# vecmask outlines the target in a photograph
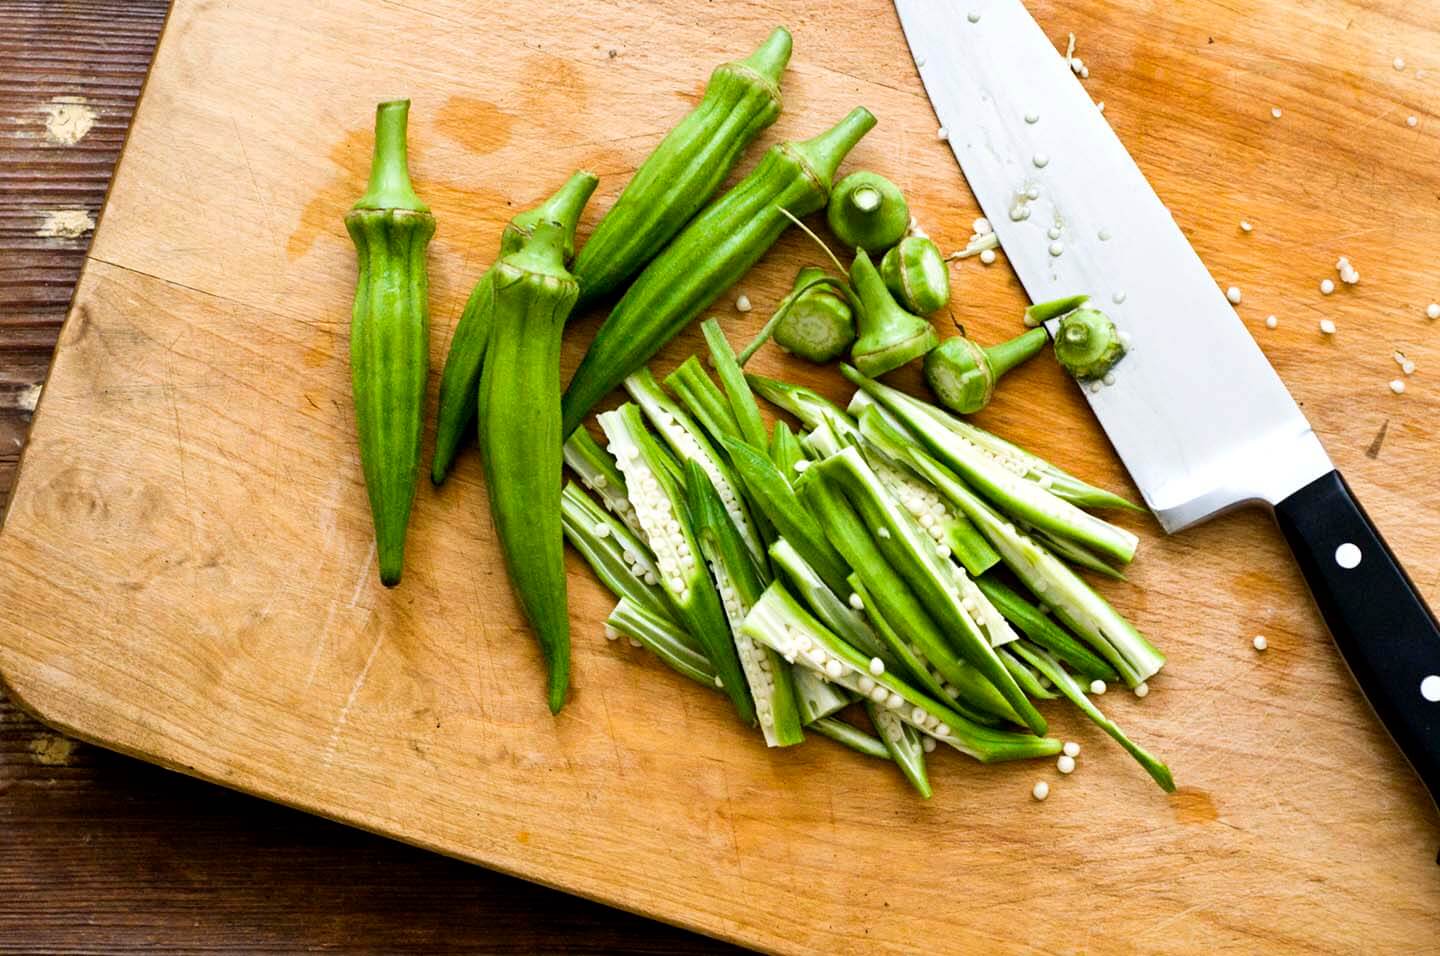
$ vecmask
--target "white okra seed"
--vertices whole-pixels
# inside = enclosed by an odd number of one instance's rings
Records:
[[[882,675],[885,671],[885,666],[883,661],[877,657],[872,657],[869,663],[868,668],[871,675],[878,676]]]

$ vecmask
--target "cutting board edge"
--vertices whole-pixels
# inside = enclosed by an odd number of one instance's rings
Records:
[[[751,934],[722,930],[700,920],[689,920],[660,908],[646,908],[641,902],[540,876],[547,867],[528,868],[485,857],[484,853],[465,853],[455,847],[415,837],[360,814],[327,811],[319,804],[286,798],[281,789],[270,789],[254,779],[229,779],[159,752],[84,729],[84,723],[45,709],[45,703],[37,703],[38,695],[56,690],[54,685],[39,677],[36,687],[23,689],[15,677],[21,668],[12,666],[5,645],[0,643],[0,690],[23,712],[46,727],[86,744],[96,746],[182,775],[323,819],[503,874],[561,892],[739,946],[756,949],[774,944],[762,933]],[[129,724],[134,723],[113,708],[106,709]],[[28,689],[36,690],[36,697],[29,696]]]

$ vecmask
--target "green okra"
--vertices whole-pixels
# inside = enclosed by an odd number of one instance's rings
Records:
[[[790,746],[804,741],[795,690],[789,666],[773,652],[741,631],[744,618],[763,591],[765,584],[727,510],[702,466],[693,459],[686,461],[686,498],[700,550],[709,565],[733,637],[740,664],[753,698],[758,721],[768,746]]]
[[[992,573],[988,573],[978,578],[976,583],[993,605],[1031,640],[1059,658],[1084,677],[1110,682],[1119,680],[1118,674],[1106,661],[1068,633],[1058,624]]]
[[[843,295],[819,286],[816,280],[826,277],[822,269],[811,266],[798,271],[792,294],[800,291],[792,306],[781,315],[774,328],[773,337],[777,345],[789,352],[816,363],[826,363],[843,355],[854,343],[856,334],[853,311]]]
[[[377,108],[373,161],[367,190],[345,217],[345,226],[357,249],[358,277],[352,315],[350,347],[355,414],[362,465],[373,518],[380,580],[387,587],[398,584],[402,573],[406,532],[419,473],[423,408],[428,371],[429,325],[427,246],[435,231],[435,219],[414,192],[409,176],[406,137],[409,100],[382,102]]]
[[[1001,376],[1041,351],[1048,339],[1046,331],[1037,327],[1012,339],[988,348],[983,347],[963,335],[951,338],[927,354],[924,363],[924,372],[927,383],[942,405],[959,414],[974,414],[989,404]]]
[[[834,632],[862,652],[879,658],[888,666],[894,666],[898,661],[877,635],[863,615],[827,585],[793,545],[784,538],[779,538],[770,548],[772,563],[809,610]]]
[[[564,252],[584,203],[583,198],[563,205],[563,219],[540,220],[518,250],[502,258],[495,267],[490,328],[479,384],[477,409],[478,433],[492,518],[514,589],[537,637],[549,671],[547,699],[553,713],[563,706],[569,682],[569,627],[564,563],[561,495],[563,458],[558,395],[561,335],[578,295],[578,284],[566,269]],[[573,175],[560,193],[588,197],[598,180],[592,173],[580,172]]]
[[[889,707],[900,720],[983,763],[1050,756],[1060,752],[1062,742],[1053,738],[1000,730],[978,724],[884,670],[873,666],[873,662],[828,630],[798,604],[780,584],[772,583],[746,617],[744,631],[792,662],[811,669],[854,692]]]
[[[877,173],[861,170],[848,175],[836,185],[827,208],[827,222],[835,235],[846,247],[879,254],[901,240],[910,224],[910,212],[904,196],[895,184]]]
[[[934,241],[924,235],[912,235],[903,238],[882,257],[880,272],[887,286],[898,302],[906,309],[918,315],[930,315],[948,304],[950,296],[949,270],[946,261]]]
[[[867,714],[892,759],[909,782],[923,798],[928,799],[933,795],[926,771],[924,752],[919,733],[914,727],[904,722],[889,708],[867,698],[864,704]]]
[[[850,272],[851,282],[862,306],[858,316],[860,335],[852,347],[851,356],[856,366],[868,376],[879,376],[926,354],[938,344],[938,338],[932,325],[925,319],[907,312],[896,302],[866,252],[862,248],[857,253]]]
[[[845,417],[845,412],[837,405],[807,387],[747,372],[746,379],[754,391],[771,403],[795,416],[807,429],[814,429],[829,417]]]
[[[712,441],[719,443],[721,435],[741,440],[740,426],[725,395],[705,371],[699,357],[691,355],[663,380],[666,388],[677,397],[682,405],[704,430]]]
[[[794,433],[785,421],[777,421],[773,427],[769,449],[770,458],[785,479],[793,486],[798,478],[797,466],[803,461],[807,461],[806,456]]]
[[[572,270],[581,284],[582,305],[609,296],[656,255],[704,205],[734,167],[745,147],[763,130],[775,122],[781,110],[780,80],[792,50],[791,35],[780,26],[747,58],[721,65],[713,72],[699,105],[669,132],[640,167],[583,246]]]
[[[1085,381],[1103,378],[1127,353],[1124,341],[1109,316],[1097,309],[1083,306],[1061,316],[1054,340],[1055,355],[1060,364],[1078,380]]]
[[[436,441],[432,458],[431,481],[438,486],[444,481],[475,419],[483,362],[493,323],[497,262],[476,282],[454,331],[441,377],[436,418]],[[568,262],[574,253],[574,235],[579,216],[597,183],[591,173],[573,176],[561,189],[537,206],[515,216],[503,230],[500,245],[500,259],[519,251],[534,235],[537,227],[544,223],[565,222],[568,231],[560,238],[562,262]]]
[[[628,488],[613,458],[597,444],[588,431],[582,428],[575,431],[566,439],[562,451],[564,462],[580,479],[583,485],[599,497],[607,510],[621,521],[635,535],[643,534],[628,497]]]
[[[713,690],[717,676],[708,658],[697,646],[693,638],[675,621],[657,614],[647,607],[636,604],[629,597],[622,597],[606,620],[607,636],[622,636],[632,639],[653,653],[675,671]]]
[[[683,628],[700,642],[716,673],[717,682],[730,699],[742,721],[749,725],[755,721],[755,712],[720,597],[708,573],[692,521],[685,491],[684,473],[647,430],[639,406],[629,402],[597,417],[631,492],[631,500],[661,575],[661,582]]]
[[[646,544],[627,526],[600,507],[573,482],[567,482],[561,492],[562,526],[565,537],[586,560],[602,583],[618,598],[624,598],[662,618],[675,619],[660,583],[660,573]]]
[[[891,757],[889,751],[881,740],[837,718],[824,716],[806,725],[812,729],[860,754],[889,761]]]
[[[774,146],[751,174],[693,219],[632,283],[603,324],[567,387],[564,398],[564,433],[572,432],[598,401],[640,367],[725,290],[746,273],[792,223],[792,216],[803,216],[822,207],[829,193],[831,178],[846,154],[875,123],[875,117],[861,106],[830,130],[810,140]]]
[[[1036,327],[1085,305],[1089,300],[1090,296],[1082,294],[1064,297],[1039,303],[1034,303],[1025,309],[1023,321],[1027,327]]]
[[[1082,688],[1057,661],[1042,649],[1022,641],[1016,644],[1016,652],[1050,680],[1057,689],[1126,750],[1168,794],[1176,789],[1171,771],[1162,761],[1131,740],[1120,727],[1107,717],[1086,697]]]
[[[702,332],[706,340],[712,363],[721,381],[723,392],[733,414],[740,433],[739,437],[756,449],[765,449],[767,440],[766,429],[752,391],[735,354],[718,322],[712,318],[701,323]]]

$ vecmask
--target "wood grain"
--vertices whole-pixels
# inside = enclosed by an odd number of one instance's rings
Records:
[[[655,140],[694,99],[709,68],[785,20],[797,37],[783,118],[764,140],[809,135],[863,100],[882,120],[851,160],[895,177],[942,246],[962,245],[977,210],[942,144],[887,5],[732,4],[698,17],[688,3],[636,9],[590,0],[474,25],[470,5],[454,0],[366,6],[178,3],[57,354],[0,549],[0,664],[14,690],[58,727],[190,773],[739,942],[780,951],[1034,950],[1166,953],[1419,951],[1440,934],[1435,811],[1354,692],[1267,518],[1237,513],[1171,540],[1136,518],[1145,543],[1130,585],[1106,590],[1172,657],[1149,699],[1105,698],[1118,719],[1171,762],[1183,792],[1169,799],[1071,714],[1055,713],[1059,731],[1084,743],[1083,770],[1036,806],[1028,787],[1052,769],[934,761],[935,800],[919,804],[891,772],[820,743],[769,754],[713,700],[597,633],[608,602],[577,562],[571,569],[576,695],[558,720],[543,711],[538,663],[496,560],[474,460],[417,502],[405,586],[386,593],[374,581],[367,512],[351,435],[344,323],[353,265],[338,215],[362,186],[372,102],[403,88],[411,94],[416,182],[442,222],[433,255],[437,364],[469,283],[491,254],[501,221],[582,164],[602,174],[598,214]],[[1428,324],[1440,183],[1431,118],[1440,59],[1433,3],[1168,4],[1035,3],[1050,35],[1078,34],[1092,91],[1220,282],[1245,289],[1245,318],[1427,596],[1440,584],[1440,485],[1417,481],[1436,454],[1435,326]],[[1079,398],[1050,362],[1019,371],[981,421],[1090,478],[1123,486],[1125,479]],[[1011,332],[1023,299],[1007,270],[960,265],[952,316],[985,341]],[[715,307],[737,339],[747,336],[814,250],[791,235],[742,284],[758,314]],[[765,352],[757,366],[841,396],[839,377]],[[1323,300],[1315,289],[1344,253],[1364,281]],[[1398,345],[1420,366],[1404,397],[1388,391]],[[596,321],[589,317],[566,344],[568,370]],[[691,330],[661,356],[669,365],[699,344]],[[1332,339],[1313,330],[1322,314],[1341,327]],[[1263,659],[1248,644],[1260,631],[1271,640]]]
[[[6,953],[383,951],[389,953],[721,953],[728,945],[254,799],[74,741],[39,725],[0,695],[0,943]],[[0,5],[0,509],[8,496],[16,458],[31,421],[26,391],[41,384],[91,236],[37,236],[55,210],[79,210],[92,221],[98,214],[168,3],[157,0],[12,3]],[[94,125],[74,144],[62,145],[45,136],[47,109],[60,97],[80,96],[98,113]]]

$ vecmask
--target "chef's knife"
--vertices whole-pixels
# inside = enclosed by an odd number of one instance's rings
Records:
[[[1019,0],[895,0],[901,23],[940,126],[1032,302],[1085,292],[1109,313],[1129,340],[1130,352],[1113,371],[1113,383],[1086,389],[1086,397],[1155,516],[1172,533],[1239,505],[1269,506],[1357,683],[1434,798],[1440,798],[1440,626],[1332,463],[1309,424],[1152,188],[1069,67]]]

